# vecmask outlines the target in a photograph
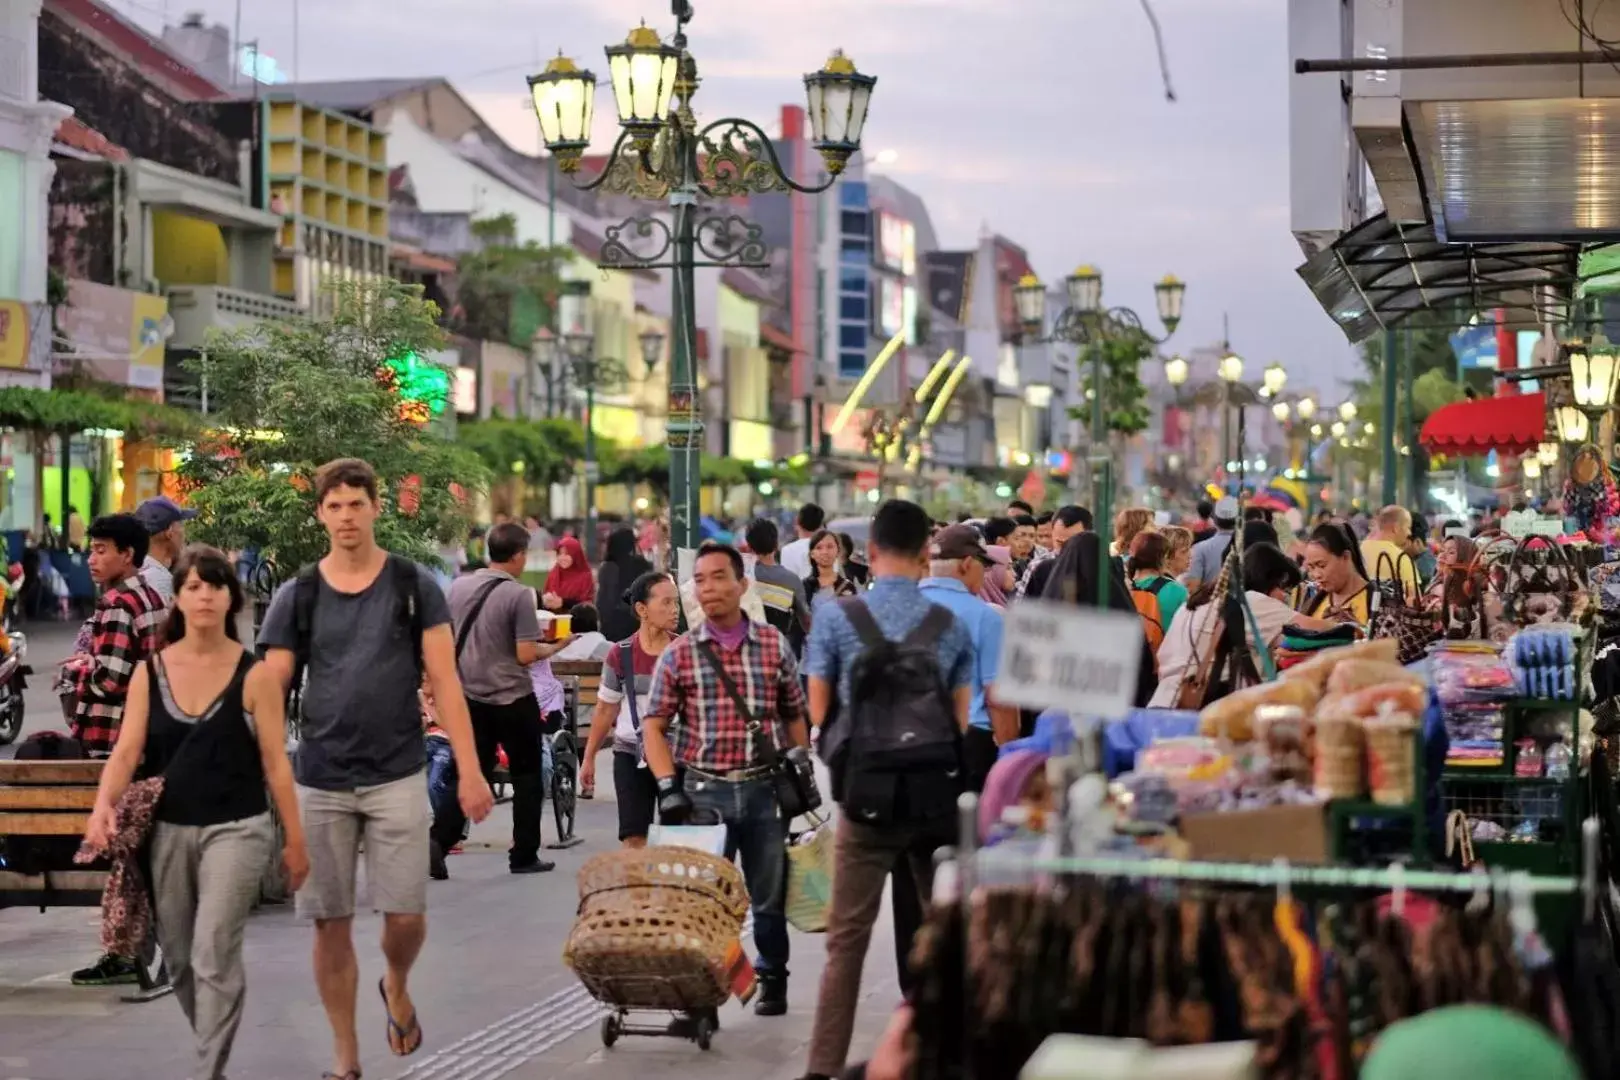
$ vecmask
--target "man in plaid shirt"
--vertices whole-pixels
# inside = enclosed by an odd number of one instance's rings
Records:
[[[71,730],[91,757],[107,757],[116,741],[131,680],[136,669],[158,648],[166,608],[163,599],[138,572],[149,548],[146,527],[131,513],[98,517],[87,530],[89,573],[104,590],[87,624],[88,651],[76,653],[64,666],[64,676],[75,699]],[[73,984],[100,986],[138,982],[139,974],[134,959],[106,954],[96,964],[72,973]]]
[[[117,514],[97,518],[88,529],[90,574],[104,590],[88,623],[90,651],[73,656],[66,664],[76,700],[71,730],[90,755],[100,757],[109,754],[117,737],[130,682],[137,667],[156,649],[167,609],[162,598],[137,572],[149,548],[147,530],[133,514]]]
[[[787,822],[782,819],[761,750],[765,738],[783,755],[807,754],[809,742],[805,700],[792,650],[785,637],[770,625],[748,621],[740,606],[748,584],[741,555],[729,546],[706,541],[698,550],[692,579],[706,618],[698,629],[672,642],[661,655],[653,680],[643,731],[644,757],[658,784],[660,821],[676,823],[697,808],[719,817],[727,829],[728,856],[739,854],[753,909],[759,991],[754,1012],[768,1017],[785,1014],[789,944],[784,910]]]

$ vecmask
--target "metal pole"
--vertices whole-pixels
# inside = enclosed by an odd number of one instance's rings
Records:
[[[1414,360],[1410,328],[1403,328],[1402,376],[1404,405],[1402,419],[1402,444],[1407,448],[1404,465],[1405,483],[1404,503],[1409,509],[1420,510],[1418,498],[1418,457],[1416,453],[1414,425]]]
[[[1397,499],[1394,422],[1396,415],[1396,399],[1399,353],[1399,335],[1394,329],[1385,330],[1382,372],[1382,412],[1379,431],[1382,447],[1382,505],[1393,505]]]
[[[672,275],[672,323],[675,328],[669,390],[667,440],[670,453],[671,542],[675,549],[694,549],[698,546],[703,431],[695,368],[696,317],[694,292],[695,246],[693,212],[696,200],[695,182],[690,175],[691,161],[686,161],[687,182],[670,195],[675,235],[675,254]]]
[[[1093,392],[1091,433],[1093,480],[1093,514],[1099,535],[1100,547],[1097,588],[1098,592],[1097,607],[1107,609],[1111,570],[1109,565],[1112,527],[1110,480],[1104,401],[1103,371],[1104,351],[1102,344],[1094,341],[1089,346],[1091,352]]]
[[[597,557],[598,532],[595,499],[595,490],[599,469],[596,453],[596,438],[594,432],[594,411],[597,370],[594,358],[586,369],[584,434],[585,446],[585,549],[588,561],[594,563]]]
[[[1312,453],[1313,449],[1313,442],[1310,430],[1311,420],[1306,420],[1303,425],[1304,467],[1304,478],[1305,498],[1304,511],[1306,529],[1310,528],[1313,515],[1313,505],[1314,501],[1313,482],[1315,477]]]
[[[1237,437],[1236,456],[1238,463],[1238,474],[1237,497],[1241,499],[1246,480],[1247,463],[1246,456],[1246,407],[1239,402],[1237,409],[1236,439]]]
[[[1598,51],[1560,51],[1462,54],[1374,58],[1297,59],[1294,64],[1295,74],[1341,72],[1367,72],[1544,66],[1572,66],[1612,64],[1620,61],[1620,51],[1606,50]]]

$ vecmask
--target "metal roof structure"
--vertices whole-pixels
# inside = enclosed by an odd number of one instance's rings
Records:
[[[1362,223],[1301,265],[1296,272],[1353,345],[1394,326],[1420,311],[1461,307],[1471,312],[1506,308],[1506,325],[1534,326],[1561,318],[1580,280],[1580,255],[1593,245],[1575,241],[1445,242],[1437,238],[1433,225],[1396,222],[1381,214]]]

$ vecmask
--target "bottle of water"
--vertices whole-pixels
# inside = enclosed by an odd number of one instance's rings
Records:
[[[1569,779],[1572,754],[1571,750],[1565,742],[1560,741],[1549,746],[1545,753],[1544,760],[1545,775],[1548,779],[1565,780]]]

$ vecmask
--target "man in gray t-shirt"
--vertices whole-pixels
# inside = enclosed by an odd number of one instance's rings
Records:
[[[424,673],[438,703],[440,725],[450,740],[459,771],[458,798],[462,811],[477,822],[488,815],[493,799],[480,767],[455,663],[448,607],[433,577],[377,546],[374,526],[381,509],[375,472],[365,461],[339,458],[315,473],[316,514],[330,537],[331,550],[314,568],[308,643],[299,642],[298,581],[278,589],[258,638],[265,663],[290,689],[301,645],[307,645],[301,733],[295,766],[311,873],[296,897],[298,912],[315,922],[314,972],[334,1038],[333,1076],[359,1075],[360,1061],[355,1016],[359,966],[352,937],[358,859],[364,851],[372,907],[383,913],[382,952],[388,963],[381,987],[387,1013],[389,1050],[400,1056],[420,1048],[422,1037],[407,979],[425,938],[430,818],[419,690]]]
[[[749,551],[757,558],[752,574],[767,622],[788,638],[796,656],[802,653],[802,648],[810,622],[810,615],[804,579],[777,563],[779,532],[774,522],[760,517],[750,524],[745,535]]]
[[[512,843],[508,866],[513,873],[549,872],[555,865],[539,858],[543,791],[542,719],[528,666],[560,651],[568,642],[541,643],[535,592],[515,578],[524,571],[530,535],[520,524],[508,522],[491,527],[485,539],[488,567],[454,580],[448,597],[456,635],[457,659],[482,771],[491,776],[497,764],[497,747],[505,747],[512,791]],[[434,877],[448,876],[441,856],[461,838],[462,817],[452,809],[434,820]]]

